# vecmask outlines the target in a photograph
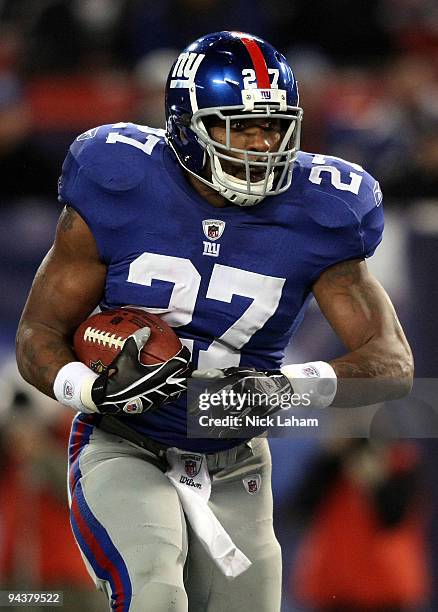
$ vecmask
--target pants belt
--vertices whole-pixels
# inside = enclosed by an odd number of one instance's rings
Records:
[[[115,417],[110,415],[103,415],[98,425],[100,429],[106,432],[123,438],[150,452],[156,457],[158,461],[152,461],[163,471],[167,470],[166,456],[166,452],[169,446],[160,443],[136,431],[122,421]],[[215,471],[223,469],[247,458],[252,455],[251,442],[245,442],[229,449],[206,455],[208,467],[210,471]]]

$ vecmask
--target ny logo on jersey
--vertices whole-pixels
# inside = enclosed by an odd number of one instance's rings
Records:
[[[212,219],[202,220],[202,224],[204,235],[211,241],[215,241],[219,239],[222,235],[224,231],[225,227],[225,222],[221,220]],[[203,255],[215,257],[219,257],[220,244],[216,243],[203,241],[204,248]]]
[[[213,243],[211,242],[203,241],[204,250],[203,251],[203,255],[215,257],[219,256],[220,247],[220,243]]]
[[[170,83],[170,88],[189,88],[193,83],[198,69],[206,54],[189,53],[185,52],[179,55],[172,72],[172,79]]]

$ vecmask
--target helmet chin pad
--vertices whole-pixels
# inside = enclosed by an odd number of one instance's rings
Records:
[[[219,158],[213,155],[212,174],[211,181],[213,185],[223,197],[227,199],[234,204],[243,207],[254,206],[263,200],[266,196],[266,192],[272,189],[274,178],[274,170],[271,171],[267,179],[262,180],[249,183],[245,180],[237,178],[227,173],[223,170]]]

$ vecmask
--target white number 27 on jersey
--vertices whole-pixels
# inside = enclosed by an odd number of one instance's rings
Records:
[[[285,279],[260,274],[216,263],[213,268],[205,298],[230,303],[234,295],[252,298],[252,302],[241,316],[218,338],[211,343],[208,349],[199,351],[198,368],[205,369],[216,366],[220,363],[221,367],[238,366],[240,361],[240,350],[276,311],[280,300]],[[147,311],[160,314],[169,325],[177,327],[189,324],[193,317],[201,280],[201,276],[191,261],[187,259],[150,253],[144,253],[131,263],[127,281],[151,287],[153,279],[172,283],[173,287],[168,306],[164,309],[143,308]],[[183,340],[192,351],[194,340]]]

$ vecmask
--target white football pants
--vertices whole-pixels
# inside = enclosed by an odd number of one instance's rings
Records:
[[[72,528],[86,566],[97,587],[105,592],[110,601],[110,610],[123,612],[279,612],[281,596],[281,552],[273,530],[271,480],[271,461],[267,439],[256,438],[238,448],[237,456],[226,460],[227,451],[207,456],[212,482],[212,490],[209,505],[236,545],[252,562],[251,567],[235,579],[227,579],[213,563],[186,522],[176,490],[162,471],[148,460],[150,453],[123,439],[103,431],[87,422],[87,415],[78,415],[73,422],[70,446],[69,476]]]

